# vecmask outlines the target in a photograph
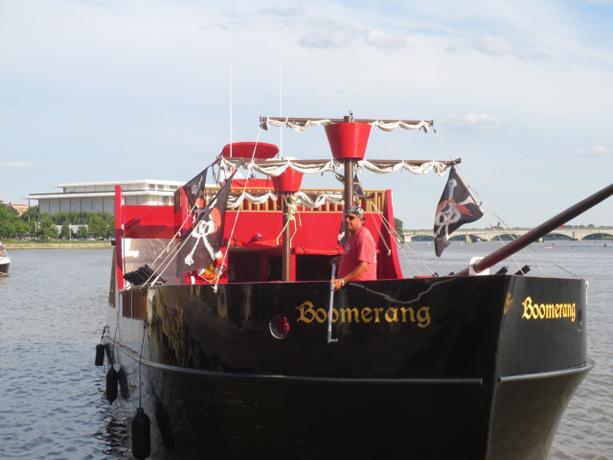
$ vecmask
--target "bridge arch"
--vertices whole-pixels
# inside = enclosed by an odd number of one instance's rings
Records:
[[[576,239],[571,236],[565,233],[551,232],[543,237],[543,240],[555,240],[573,241]]]
[[[581,240],[613,240],[613,234],[604,232],[595,232],[584,236]]]
[[[521,236],[532,230],[531,228],[514,228],[504,229],[497,227],[492,227],[488,228],[462,228],[455,231],[450,237],[458,237],[457,240],[474,241],[497,241],[501,239],[507,241]],[[586,227],[586,226],[564,226],[556,229],[551,233],[543,238],[545,240],[553,240],[557,239],[562,240],[609,240],[613,239],[613,226]],[[433,241],[432,229],[416,229],[414,230],[404,231],[404,235],[407,240],[420,241]],[[499,233],[502,238],[497,238]]]
[[[410,235],[409,234],[410,238],[406,238],[407,240],[414,241],[433,241],[434,239],[433,235],[421,234],[416,234],[414,235]]]
[[[492,241],[511,241],[517,239],[521,235],[519,235],[515,233],[502,233],[497,235],[496,235],[489,240]]]
[[[449,241],[458,241],[465,242],[466,240],[466,235],[462,234],[458,234],[460,235],[453,235],[449,237]]]
[[[483,237],[476,234],[468,234],[467,236],[470,240],[472,242],[480,242],[487,241],[487,239],[483,238]]]

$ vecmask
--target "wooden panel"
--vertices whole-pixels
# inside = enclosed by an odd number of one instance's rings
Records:
[[[122,316],[134,319],[145,319],[147,312],[147,289],[132,289],[121,292],[122,300]]]

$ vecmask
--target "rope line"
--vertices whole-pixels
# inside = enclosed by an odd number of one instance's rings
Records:
[[[372,205],[376,211],[381,217],[382,222],[389,234],[395,238],[400,250],[398,253],[404,255],[405,262],[410,262],[408,255],[404,251],[405,245],[407,249],[409,249],[418,261],[424,268],[429,274],[434,274],[434,272],[423,259],[422,259],[409,242],[403,241],[403,239],[398,233],[395,228],[395,224],[393,227],[384,215],[373,201]],[[409,263],[408,266],[412,265],[412,263]]]
[[[220,271],[216,274],[215,279],[213,284],[215,292],[217,292],[219,282],[222,274],[224,270],[227,257],[229,251],[232,244],[233,237],[240,214],[241,210],[241,207],[239,207],[236,212],[235,218],[231,232],[228,241],[228,245],[226,250],[223,254]],[[259,127],[257,131],[256,138],[254,145],[250,163],[247,172],[246,177],[243,188],[241,194],[245,193],[253,165],[253,160],[254,160],[262,129]]]
[[[474,193],[481,204],[485,207],[487,211],[484,215],[489,225],[494,231],[498,240],[502,242],[505,246],[504,240],[502,240],[501,235],[498,231],[498,226],[493,224],[489,217],[490,212],[498,219],[498,223],[502,223],[509,236],[513,239],[515,239],[509,226],[505,223],[503,219],[499,218],[498,214],[490,208],[490,207],[482,198],[479,192],[473,187],[467,184],[470,193]],[[453,159],[451,152],[439,131],[440,130],[436,130],[435,135],[442,147],[446,155],[451,159]],[[510,255],[510,257],[515,264],[518,270],[521,270],[522,266],[516,258],[514,254]],[[537,267],[544,276],[545,274],[540,265],[529,256],[533,264],[537,266]],[[457,163],[455,166],[458,172],[462,175],[460,166]]]
[[[388,301],[392,303],[399,304],[411,304],[420,301],[423,296],[429,292],[435,287],[441,285],[446,284],[457,279],[455,278],[449,278],[433,282],[433,283],[426,289],[420,293],[415,298],[407,300],[403,300],[397,299],[386,293],[374,290],[363,285],[352,283],[347,284],[354,287],[359,288],[383,298]]]
[[[195,202],[188,212],[184,220],[181,224],[178,229],[165,247],[152,262],[152,266],[153,272],[142,286],[147,286],[150,280],[155,276],[154,281],[150,284],[155,284],[168,267],[183,246],[183,245],[173,251],[169,251],[169,248],[177,238],[180,238],[182,229],[191,217],[193,217],[194,212],[197,207]],[[158,269],[154,267],[158,260],[165,252],[166,254],[160,265],[162,266],[166,265],[163,270],[158,273]],[[221,156],[220,154],[212,163],[208,165],[205,169],[212,168],[220,162]],[[199,182],[198,189],[200,190],[201,185]],[[206,191],[206,182],[203,187]]]
[[[279,241],[281,236],[285,230],[290,224],[292,221],[294,224],[294,231],[290,237],[290,246],[291,248],[291,243],[297,232],[296,214],[298,213],[297,206],[297,198],[293,193],[283,197],[287,211],[288,217],[281,230],[276,238],[276,242],[277,246],[281,243]]]

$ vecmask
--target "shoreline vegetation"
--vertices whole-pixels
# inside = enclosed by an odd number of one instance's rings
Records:
[[[79,240],[72,241],[62,240],[39,241],[33,240],[13,240],[9,239],[3,241],[3,245],[9,250],[20,249],[89,249],[97,249],[101,248],[108,249],[112,247],[112,240],[99,240],[95,241]]]

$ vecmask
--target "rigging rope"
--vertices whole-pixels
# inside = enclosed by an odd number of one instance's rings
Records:
[[[228,253],[232,244],[233,237],[240,214],[241,208],[237,208],[237,209],[234,221],[228,241],[227,249],[223,254],[220,269],[218,274],[217,272],[214,280],[213,287],[214,291],[217,292],[220,279],[225,267],[227,256]],[[248,184],[251,173],[251,166],[253,163],[258,145],[262,129],[258,128],[252,154],[251,159],[249,163],[250,167],[248,169],[247,174],[241,194],[244,194]]]
[[[289,244],[291,248],[291,243],[297,231],[296,214],[298,213],[297,206],[297,197],[293,194],[289,194],[283,197],[287,211],[287,219],[279,233],[276,238],[276,242],[277,246],[280,244],[279,239],[291,222],[295,223],[294,224],[294,231],[291,236]]]
[[[386,228],[389,234],[393,236],[396,240],[397,244],[401,245],[399,253],[403,255],[408,265],[412,265],[408,256],[403,250],[405,246],[411,251],[418,261],[418,262],[422,264],[426,271],[431,274],[435,273],[419,255],[412,246],[409,241],[408,245],[405,240],[399,235],[394,226],[389,222],[381,211],[376,205],[377,204],[373,202],[372,204],[376,211],[380,214],[383,224]]]
[[[488,216],[489,212],[497,218],[499,223],[501,222],[506,230],[508,235],[513,239],[515,239],[510,228],[489,206],[481,197],[481,196],[475,188],[467,184],[469,191],[473,192],[481,203],[481,204],[485,206],[488,213],[485,214],[487,222],[494,231],[499,241],[505,244],[501,237],[501,235],[498,231],[498,226],[492,223]],[[435,130],[436,137],[447,155],[451,160],[452,156],[450,150],[440,134],[439,130]],[[522,266],[513,253],[510,257],[516,265],[518,270],[521,270]],[[539,270],[544,276],[545,274],[542,268],[529,254],[531,261]],[[455,165],[458,172],[461,174],[461,171],[459,165]]]
[[[165,247],[155,259],[152,263],[153,272],[142,286],[147,286],[152,277],[156,276],[150,284],[152,285],[156,283],[161,276],[168,268],[185,244],[187,240],[183,241],[182,244],[170,251],[169,250],[170,245],[174,243],[175,239],[180,238],[182,229],[188,221],[193,215],[197,205],[194,203],[176,232]],[[165,252],[167,254],[159,265],[165,267],[159,271],[154,267],[158,260]],[[212,167],[220,162],[221,154],[212,162],[205,169]],[[206,190],[206,183],[202,185]],[[199,184],[198,188],[200,191],[201,184]]]

